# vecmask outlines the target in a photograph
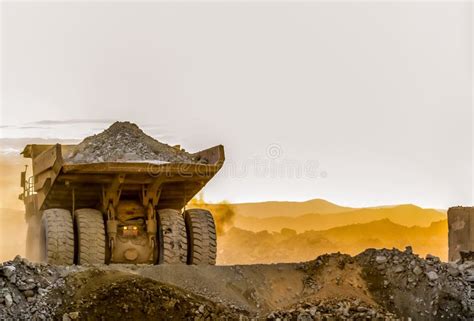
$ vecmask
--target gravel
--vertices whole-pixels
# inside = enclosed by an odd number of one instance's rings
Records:
[[[64,279],[60,276],[78,269],[77,267],[55,267],[44,264],[37,263],[33,263],[24,258],[17,256],[11,261],[0,263],[0,320],[49,320],[55,308],[62,303],[61,299],[53,296],[48,296],[51,292],[64,286]]]
[[[396,320],[474,320],[474,256],[467,256],[456,262],[445,263],[435,256],[420,257],[407,248],[404,252],[396,249],[369,249],[354,257],[338,253],[323,255],[312,261],[294,264],[215,267],[183,267],[174,269],[177,278],[201,279],[202,285],[199,292],[186,285],[178,286],[165,280],[159,281],[138,273],[144,269],[149,272],[154,267],[121,266],[119,270],[114,270],[113,266],[53,266],[41,263],[33,263],[18,256],[13,260],[0,264],[0,320],[62,320],[129,319],[152,320],[164,313],[172,319],[181,320],[212,320],[216,319],[239,320]],[[222,294],[228,292],[254,303],[259,310],[246,310],[222,299]],[[266,286],[272,288],[282,285],[283,276],[292,275],[277,294],[282,299],[269,304],[269,298],[261,297],[266,292],[260,287]],[[215,295],[206,290],[210,285],[203,276],[207,270],[216,272],[215,277],[224,279],[214,285]],[[247,286],[237,282],[242,276]],[[223,277],[227,275],[233,278],[232,283]],[[161,275],[167,270],[156,267]],[[292,291],[295,286],[303,287],[297,291]],[[273,284],[271,277],[279,282]]]
[[[406,318],[410,317],[414,320],[474,320],[474,284],[469,282],[469,276],[474,274],[474,261],[462,261],[447,263],[442,262],[439,258],[429,254],[424,259],[413,253],[409,246],[405,251],[383,249],[383,250],[368,249],[354,258],[363,268],[363,276],[369,286],[369,290],[376,298],[379,304],[398,316]],[[380,263],[379,256],[387,257],[386,262]]]
[[[356,299],[348,299],[336,300],[324,300],[308,303],[310,302],[303,302],[298,304],[289,309],[271,312],[266,318],[268,320],[299,320],[303,321],[310,320],[392,320],[396,319],[396,316],[380,307],[376,307],[365,304]]]
[[[67,154],[64,159],[66,163],[89,163],[112,162],[142,162],[167,163],[207,163],[206,159],[194,157],[178,146],[174,147],[160,142],[152,137],[145,134],[136,124],[128,122],[114,122],[109,128],[98,134],[86,138]]]

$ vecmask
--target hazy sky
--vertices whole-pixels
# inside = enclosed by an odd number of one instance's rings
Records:
[[[347,3],[161,3],[80,3],[56,2],[41,4],[3,2],[1,16],[1,137],[38,137],[79,138],[104,129],[114,120],[129,120],[137,123],[147,132],[168,143],[180,143],[191,152],[219,144],[226,146],[227,163],[222,172],[206,187],[205,197],[213,201],[305,200],[311,198],[324,198],[341,204],[354,206],[401,203],[413,203],[428,207],[445,208],[452,205],[473,203],[472,10],[470,3],[383,2]]]

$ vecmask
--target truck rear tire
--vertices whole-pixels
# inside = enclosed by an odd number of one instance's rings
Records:
[[[43,212],[41,223],[41,243],[42,259],[50,264],[61,265],[72,265],[74,262],[74,235],[73,224],[71,214],[68,210],[62,209],[48,209]]]
[[[106,255],[105,227],[102,213],[95,209],[85,208],[83,209],[79,209],[75,211],[75,226],[77,234],[77,265],[90,264],[104,264]]]
[[[184,216],[187,230],[188,240],[188,256],[187,263],[195,265],[216,265],[216,256],[217,248],[215,224],[212,214],[208,211],[203,209],[189,209],[184,212]]]
[[[158,264],[186,264],[187,258],[187,244],[186,229],[183,217],[179,211],[172,209],[163,209],[158,211],[158,218],[159,222],[158,231],[158,239],[159,247]]]

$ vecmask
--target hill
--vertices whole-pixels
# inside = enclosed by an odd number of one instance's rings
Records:
[[[412,205],[401,205],[399,206],[389,207],[371,208],[347,210],[341,213],[325,214],[316,213],[303,215],[294,217],[287,217],[283,216],[275,217],[258,218],[253,216],[241,216],[237,215],[234,220],[235,226],[242,229],[256,232],[264,230],[273,231],[279,231],[283,228],[289,228],[298,232],[302,232],[310,230],[323,230],[335,227],[354,224],[365,223],[384,219],[388,219],[394,223],[406,226],[416,226],[427,227],[433,222],[446,219],[446,215],[436,210],[430,209],[425,209]]]
[[[348,207],[340,206],[322,199],[315,199],[302,202],[286,201],[274,201],[250,203],[238,203],[232,204],[235,214],[239,216],[243,216],[260,218],[277,217],[281,216],[294,217],[309,213],[329,214],[347,212],[355,209]]]
[[[402,248],[411,245],[416,253],[423,255],[430,253],[447,260],[447,220],[432,223],[429,227],[408,227],[394,223],[387,219],[377,221],[361,224],[356,224],[319,231],[309,231],[301,233],[286,228],[278,232],[261,231],[255,232],[240,229],[234,227],[218,239],[218,256],[220,264],[231,264],[240,263],[245,264],[305,261],[310,259],[316,255],[327,253],[340,252],[351,254],[356,254],[368,248]]]

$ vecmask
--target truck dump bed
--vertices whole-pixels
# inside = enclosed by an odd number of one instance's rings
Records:
[[[32,198],[30,203],[37,210],[59,207],[82,208],[95,208],[101,204],[101,199],[108,187],[119,181],[121,186],[121,199],[134,198],[138,195],[143,195],[145,186],[152,188],[159,188],[160,194],[159,208],[181,209],[221,168],[225,159],[223,146],[219,145],[196,153],[191,155],[206,159],[208,163],[170,163],[158,161],[79,163],[67,163],[63,157],[74,145],[39,145],[34,144],[26,146],[22,153],[25,158],[32,158],[33,175],[28,181],[24,197]]]

